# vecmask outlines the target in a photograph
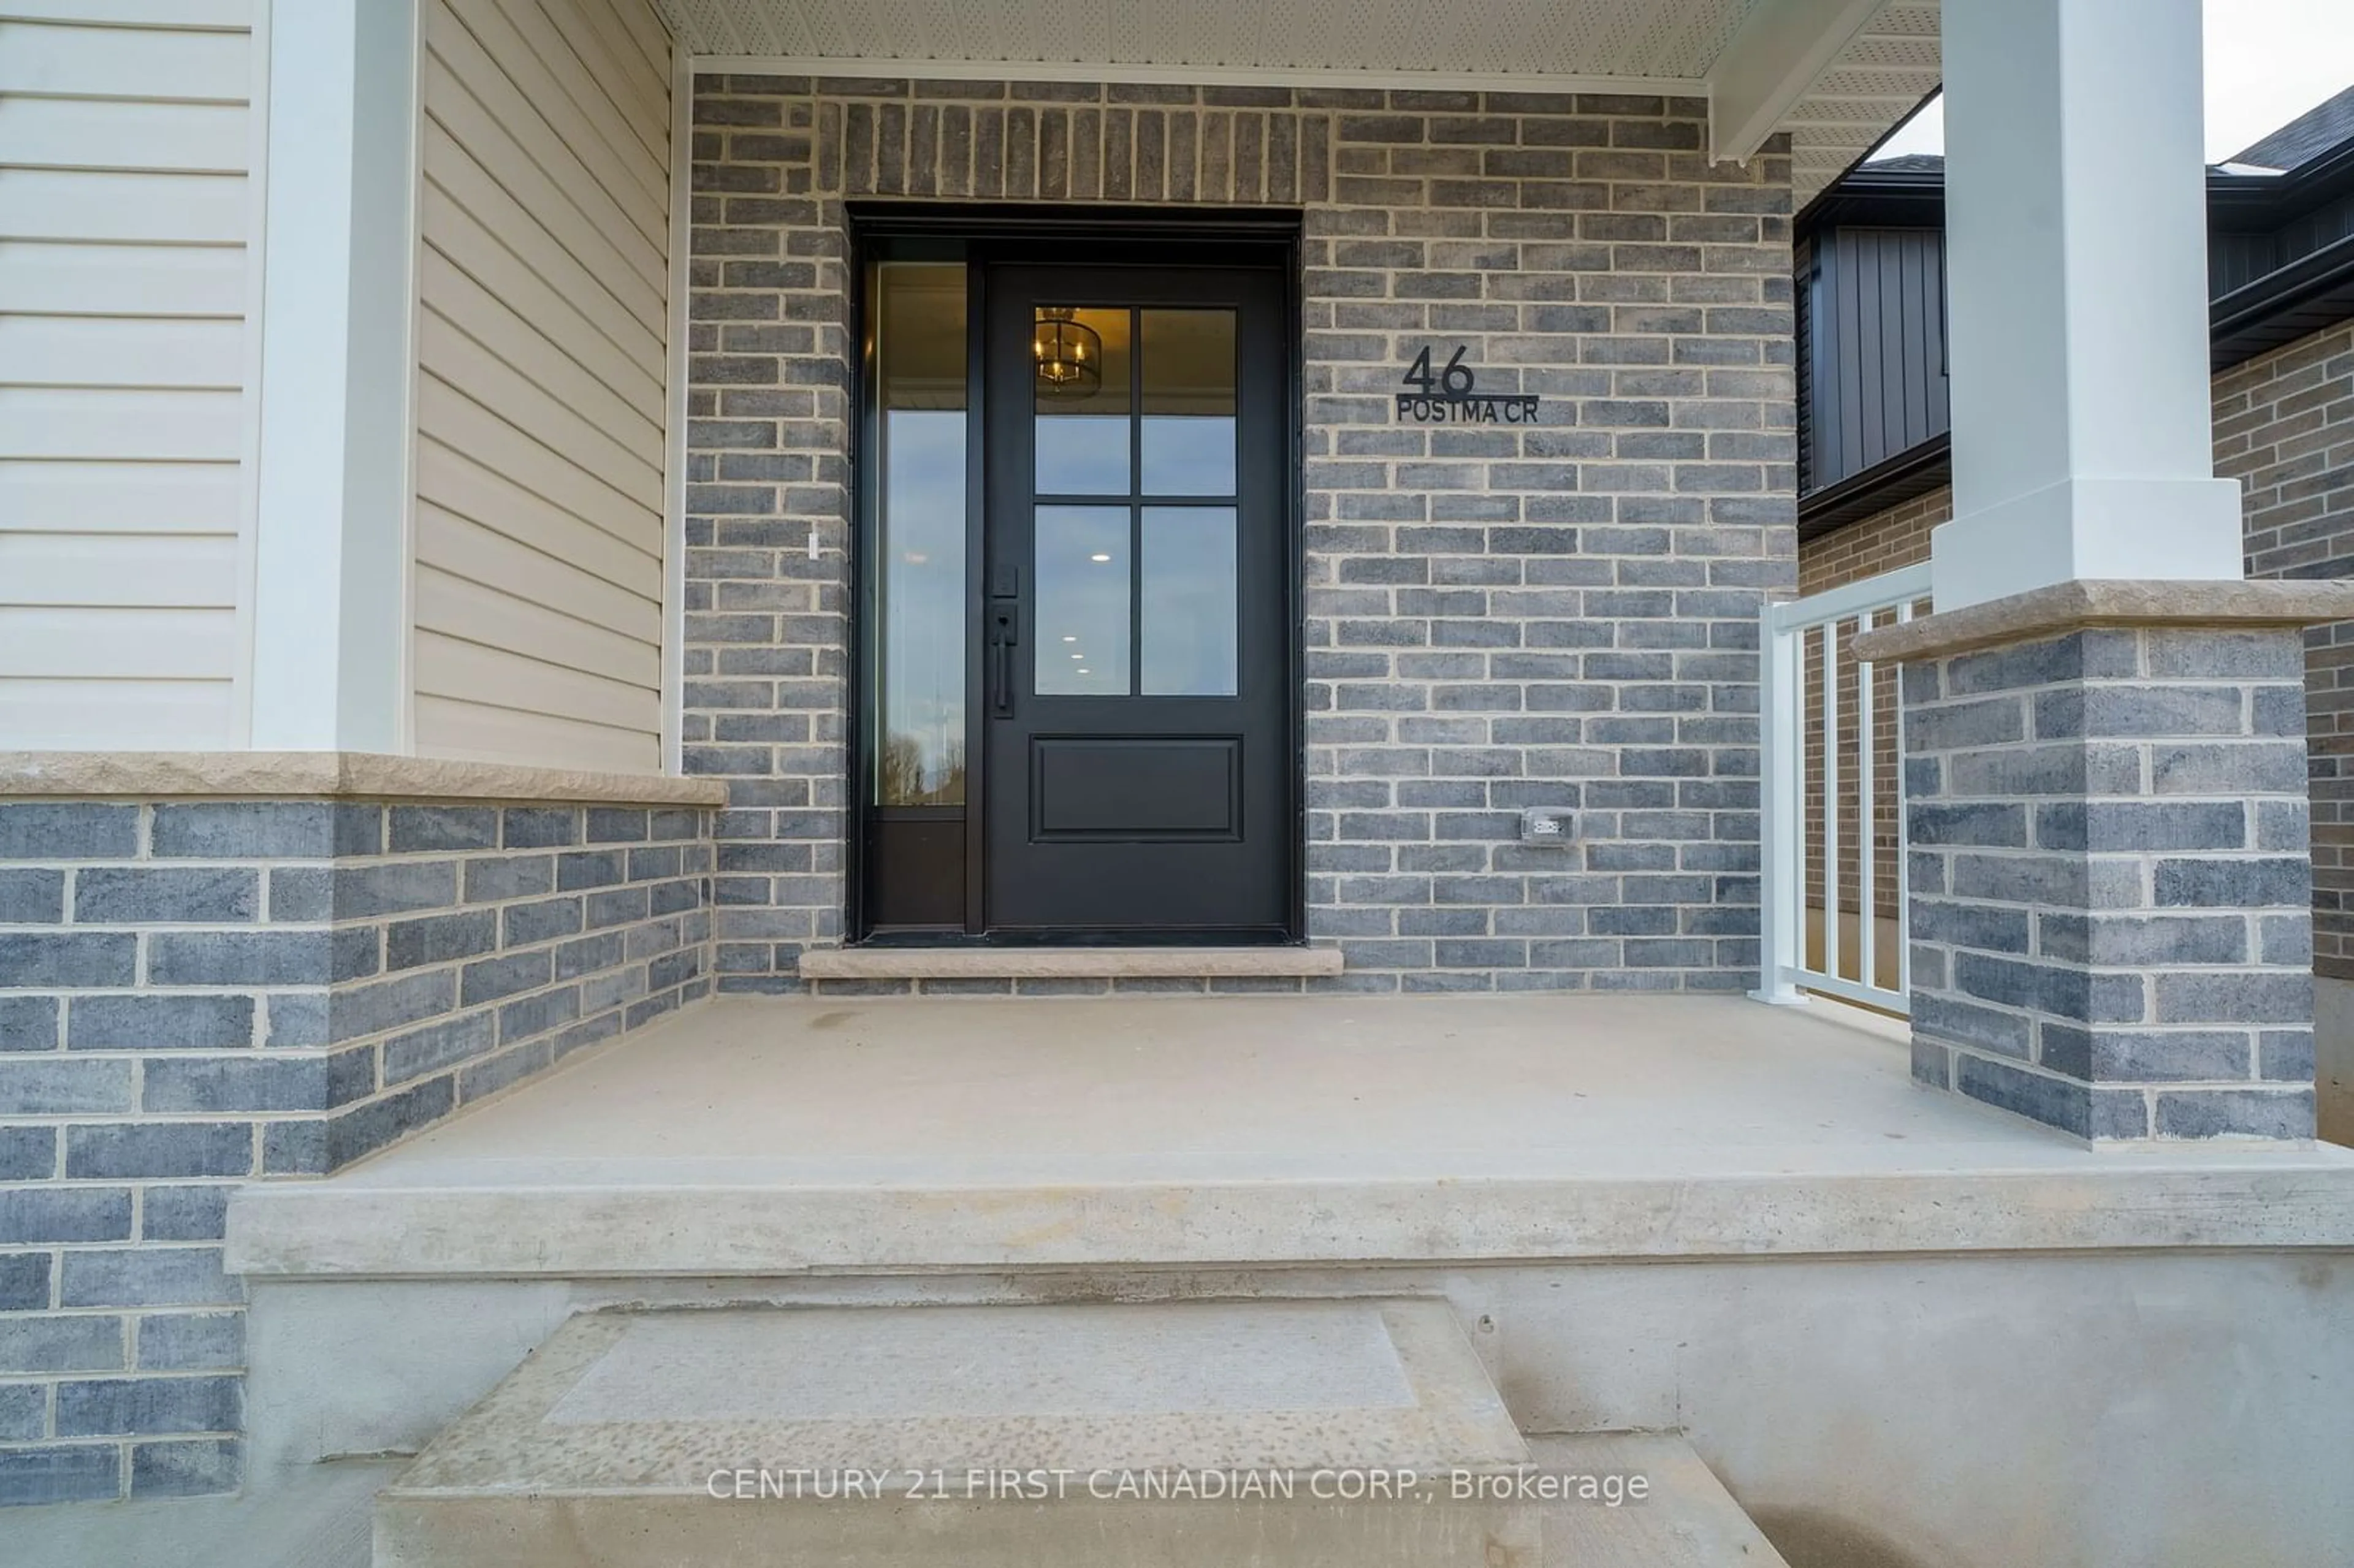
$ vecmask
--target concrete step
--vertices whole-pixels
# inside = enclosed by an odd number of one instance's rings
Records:
[[[576,1316],[482,1402],[446,1429],[376,1500],[376,1568],[1537,1568],[1607,1563],[1614,1568],[1778,1568],[1780,1562],[1680,1438],[1543,1439],[1556,1460],[1619,1467],[1615,1507],[1607,1477],[1529,1488],[1540,1467],[1444,1301],[1353,1299],[1067,1306],[610,1311]],[[1645,1467],[1648,1497],[1627,1497],[1628,1465]]]
[[[1535,1561],[1535,1510],[1512,1499],[1386,1509],[1312,1495],[1311,1474],[1331,1474],[1331,1490],[1458,1469],[1497,1473],[1526,1464],[1529,1451],[1445,1302],[1347,1300],[861,1309],[730,1309],[597,1313],[575,1317],[491,1394],[437,1437],[377,1503],[377,1568],[1485,1568]]]

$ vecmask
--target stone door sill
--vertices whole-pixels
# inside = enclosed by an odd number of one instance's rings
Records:
[[[1297,978],[1338,975],[1343,970],[1343,956],[1338,948],[1269,946],[1215,948],[915,948],[895,947],[814,949],[801,955],[798,973],[807,980],[853,980],[1127,978]]]

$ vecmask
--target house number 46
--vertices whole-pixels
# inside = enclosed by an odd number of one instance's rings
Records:
[[[1423,397],[1437,396],[1460,397],[1470,392],[1474,386],[1474,372],[1462,363],[1469,345],[1458,345],[1443,369],[1435,376],[1431,366],[1432,351],[1427,345],[1423,348],[1402,378],[1402,384],[1417,388]]]

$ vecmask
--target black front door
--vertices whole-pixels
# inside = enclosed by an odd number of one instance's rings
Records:
[[[1286,492],[1292,443],[1285,296],[1278,273],[1244,269],[1001,264],[987,269],[984,283],[981,714],[983,925],[990,936],[1056,939],[1280,939],[1290,934],[1294,863],[1290,545]]]

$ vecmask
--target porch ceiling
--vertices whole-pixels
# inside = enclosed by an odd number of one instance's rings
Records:
[[[1941,84],[1940,7],[1935,0],[1911,0],[1885,5],[1857,33],[1778,122],[1792,136],[1795,197],[1801,207],[1831,183]]]
[[[652,0],[684,48],[692,54],[849,70],[887,65],[896,72],[966,76],[1005,68],[1065,77],[1092,72],[1115,79],[1269,81],[1307,78],[1381,86],[1555,88],[1630,86],[1691,95],[1707,95],[1728,57],[1765,30],[1852,26],[1855,5],[1836,0],[1482,0],[1473,5],[1433,5],[1426,0]],[[1797,200],[1808,200],[1938,84],[1937,0],[1895,0],[1855,30],[1778,122],[1793,135]]]

